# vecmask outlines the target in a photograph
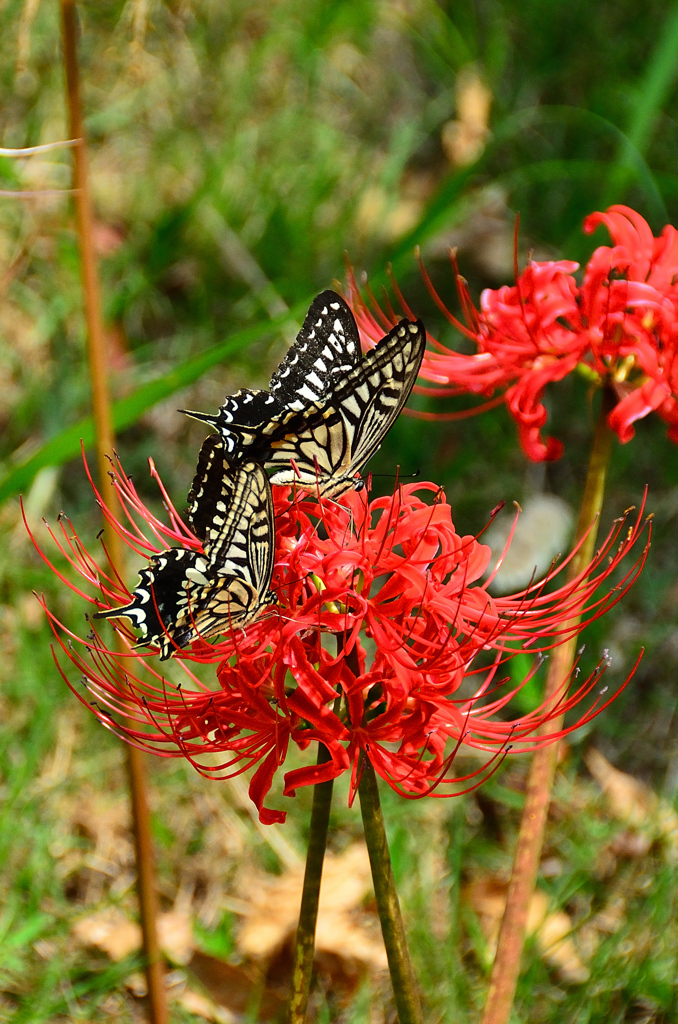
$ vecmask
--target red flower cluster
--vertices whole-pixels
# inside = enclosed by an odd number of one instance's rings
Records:
[[[325,744],[331,760],[286,773],[284,794],[292,796],[297,788],[351,772],[354,793],[363,755],[390,785],[405,796],[453,795],[479,784],[508,749],[531,750],[585,723],[612,699],[595,697],[577,721],[548,736],[541,728],[593,692],[605,667],[602,662],[585,682],[566,681],[561,693],[526,715],[508,720],[503,711],[522,683],[501,691],[503,665],[520,649],[535,652],[534,675],[545,651],[563,642],[618,601],[643,567],[647,547],[609,593],[596,593],[637,540],[642,528],[640,516],[629,529],[624,518],[616,522],[592,563],[573,582],[549,589],[568,559],[545,580],[514,596],[494,598],[482,581],[491,552],[473,536],[458,536],[444,494],[436,485],[398,485],[392,497],[370,500],[368,488],[343,495],[340,502],[295,496],[288,488],[275,487],[276,561],[273,584],[279,599],[260,620],[212,645],[199,639],[189,651],[178,651],[174,663],[187,678],[176,686],[157,670],[153,651],[131,650],[136,638],[122,625],[118,631],[126,647],[111,650],[96,630],[83,639],[68,630],[46,608],[62,653],[78,668],[85,693],[66,680],[105,725],[140,747],[165,756],[185,756],[205,775],[228,778],[258,764],[249,789],[263,822],[283,821],[286,813],[263,806],[276,771],[284,762],[291,743],[305,751],[313,740]],[[118,464],[114,466],[115,483],[128,519],[120,524],[104,506],[108,520],[135,551],[148,557],[171,542],[199,547],[166,497],[169,522],[164,524],[146,509]],[[97,608],[121,605],[131,596],[113,572],[100,570],[66,519],[51,538],[88,586],[85,590],[60,577]],[[453,758],[462,743],[489,753],[486,765],[467,776],[455,775]],[[216,662],[216,684],[207,686],[191,665]]]
[[[477,345],[477,352],[469,355],[454,352],[430,338],[434,350],[426,352],[420,376],[437,386],[419,391],[440,396],[471,394],[491,396],[498,390],[517,423],[522,447],[533,461],[559,459],[563,444],[550,436],[544,440],[540,434],[548,416],[543,401],[546,384],[561,380],[576,369],[598,385],[610,385],[618,399],[608,421],[624,444],[634,436],[633,422],[656,410],[669,425],[669,438],[678,442],[678,231],[668,224],[656,239],[644,219],[629,207],[613,206],[605,213],[594,213],[585,220],[584,231],[591,234],[600,223],[607,227],[615,245],[597,247],[584,270],[581,286],[575,276],[579,264],[568,261],[531,261],[513,285],[482,292],[480,310],[475,310],[462,278],[454,270],[467,325],[461,324],[447,309],[423,271],[429,291],[446,318]],[[376,317],[368,310],[351,281],[351,303],[364,336],[373,343],[393,317],[376,308]]]

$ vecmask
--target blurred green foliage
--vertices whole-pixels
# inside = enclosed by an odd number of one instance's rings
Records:
[[[147,489],[145,459],[152,455],[180,507],[201,440],[200,428],[174,412],[180,405],[214,409],[237,386],[265,384],[313,293],[344,277],[344,254],[379,287],[389,260],[410,303],[434,334],[462,346],[433,306],[416,271],[412,247],[420,243],[433,279],[452,307],[455,300],[446,252],[454,244],[473,293],[511,281],[513,216],[520,212],[520,254],[584,260],[604,235],[582,236],[582,217],[612,202],[627,202],[648,218],[655,232],[678,217],[678,4],[525,0],[334,0],[217,3],[210,0],[101,0],[79,5],[84,96],[120,451],[142,492]],[[66,619],[81,623],[81,608],[58,592],[19,532],[15,492],[23,488],[32,518],[66,507],[87,536],[99,529],[77,454],[89,411],[77,249],[68,197],[0,198],[0,483],[3,547],[0,563],[3,711],[1,737],[3,904],[0,977],[11,1019],[39,1022],[96,1011],[98,996],[116,987],[129,965],[108,970],[74,955],[64,941],[73,912],[50,853],[59,816],[51,793],[35,783],[53,751],[56,723],[71,699],[51,666],[47,631],[32,620],[26,590],[47,590]],[[614,650],[611,684],[621,680],[642,642],[648,651],[631,687],[587,733],[617,764],[644,777],[673,801],[678,782],[675,722],[678,453],[658,421],[646,420],[629,446],[615,447],[603,527],[649,487],[656,528],[650,565],[623,605],[588,631],[591,666],[604,646]],[[519,451],[513,424],[503,408],[467,421],[435,425],[401,417],[372,467],[393,474],[396,463],[445,484],[460,532],[478,532],[493,506],[544,486],[577,504],[594,418],[584,382],[570,380],[548,391],[553,433],[565,442],[566,456],[537,475]],[[396,864],[417,933],[415,952],[438,1020],[477,1019],[485,982],[482,935],[459,899],[459,882],[472,864],[506,868],[517,814],[499,780],[485,799],[498,810],[499,829],[450,805],[439,836],[449,884],[448,940],[437,942],[429,914],[434,888],[416,839],[426,809],[386,797]],[[626,931],[609,936],[595,954],[589,986],[560,988],[535,952],[521,983],[516,1020],[592,1022],[672,1019],[677,965],[673,936],[675,872],[654,854],[644,872],[630,864],[608,885],[632,893]],[[0,144],[23,147],[66,137],[57,3],[7,0],[0,8]],[[583,816],[554,827],[550,845],[569,867],[551,893],[555,906],[601,905],[607,884],[590,867],[611,825]],[[470,164],[455,164],[449,155],[461,86],[470,69],[492,94],[488,131]],[[69,153],[62,151],[19,161],[0,159],[1,189],[69,188]],[[230,951],[230,922],[225,917],[204,940],[206,950]],[[58,951],[47,965],[33,950],[44,932]],[[83,777],[100,782],[100,761],[90,754],[81,763]],[[186,774],[159,775],[170,794],[186,790]],[[342,807],[335,823],[350,832],[352,815]],[[93,724],[82,722],[83,735],[101,742]],[[112,742],[104,755],[120,775]],[[294,830],[305,829],[302,800]],[[637,953],[623,954],[630,933]]]

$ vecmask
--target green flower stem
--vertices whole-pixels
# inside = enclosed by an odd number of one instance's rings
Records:
[[[298,927],[295,940],[290,999],[287,1012],[287,1024],[304,1024],[306,1015],[313,970],[315,946],[315,936],[324,859],[326,847],[333,788],[333,780],[314,785],[309,838]],[[330,758],[327,748],[319,743],[317,764],[326,763]]]
[[[517,984],[530,904],[535,889],[556,765],[558,744],[553,743],[536,751],[532,760],[504,916],[481,1024],[505,1024],[509,1021]],[[594,553],[599,519],[604,497],[606,474],[611,451],[612,433],[607,421],[615,400],[610,390],[604,389],[589,462],[587,477],[575,538],[576,543],[590,530],[582,546],[569,565],[568,580],[574,579],[589,563]],[[554,696],[572,671],[576,654],[577,640],[576,635],[554,650],[550,660],[545,690],[545,700]],[[562,716],[545,727],[548,732],[558,732],[562,727]],[[568,622],[569,626],[578,625],[580,616]]]
[[[409,954],[392,868],[381,808],[377,780],[374,770],[368,759],[364,757],[359,788],[359,793],[364,832],[368,850],[376,899],[391,978],[399,1024],[422,1024],[423,1019],[416,981]]]

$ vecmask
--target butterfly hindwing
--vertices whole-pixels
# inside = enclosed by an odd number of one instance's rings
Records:
[[[148,566],[140,571],[140,582],[127,605],[97,613],[100,618],[128,617],[141,634],[140,646],[152,643],[159,644],[162,661],[200,637],[206,638],[248,625],[274,597],[269,591],[274,559],[273,509],[269,480],[262,467],[254,463],[244,463],[235,470],[229,469],[219,435],[212,435],[203,445],[194,482],[189,495],[191,523],[203,546],[203,552],[182,548],[173,548],[153,556]]]
[[[247,582],[239,577],[221,574],[211,578],[203,585],[189,591],[187,604],[184,612],[168,631],[171,640],[163,636],[165,650],[161,641],[161,659],[171,656],[177,647],[183,648],[199,638],[205,639],[243,627],[255,617],[263,603],[262,596]]]
[[[153,642],[160,647],[162,661],[176,651],[173,641],[178,624],[186,620],[189,601],[196,603],[194,595],[207,581],[206,575],[207,563],[205,557],[194,551],[182,548],[173,548],[153,556],[147,567],[139,571],[140,582],[132,595],[131,601],[125,606],[95,613],[97,618],[110,618],[127,617],[141,634],[140,647]]]

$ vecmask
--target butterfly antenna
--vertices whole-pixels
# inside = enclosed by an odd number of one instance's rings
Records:
[[[177,410],[177,411],[199,421],[205,422],[216,427],[218,422],[218,416],[202,413],[197,411],[182,409]]]
[[[395,479],[395,486],[398,486],[399,482],[412,479],[415,479],[421,476],[421,470],[418,469],[408,474],[400,474],[400,467],[397,467],[396,474],[382,473],[370,473],[370,478],[384,478]]]

